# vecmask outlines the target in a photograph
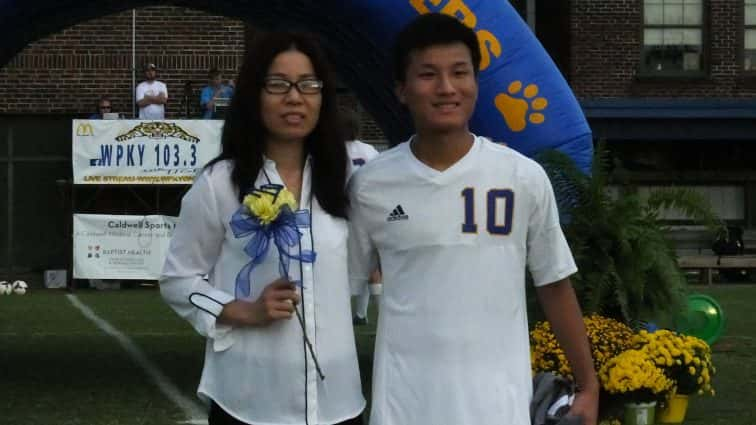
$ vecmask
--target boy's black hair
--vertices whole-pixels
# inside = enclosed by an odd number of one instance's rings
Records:
[[[478,40],[473,30],[463,24],[454,17],[438,13],[430,13],[421,15],[408,24],[397,36],[395,40],[392,53],[394,80],[402,83],[405,79],[410,56],[414,52],[433,46],[442,45],[447,45],[459,42],[467,46],[470,53],[475,75],[477,76],[481,60],[481,54]]]

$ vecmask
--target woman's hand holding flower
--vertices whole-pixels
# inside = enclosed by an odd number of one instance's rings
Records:
[[[237,299],[225,305],[218,319],[220,323],[230,324],[237,326],[264,326],[281,319],[289,319],[293,316],[294,308],[299,302],[299,296],[296,290],[296,286],[285,278],[280,278],[265,287],[257,300],[251,302]]]

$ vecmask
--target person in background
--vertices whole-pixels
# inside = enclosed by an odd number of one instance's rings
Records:
[[[203,114],[203,119],[216,119],[221,118],[215,114],[215,104],[217,99],[225,99],[227,102],[233,96],[235,84],[233,80],[228,80],[227,84],[223,84],[222,73],[216,68],[211,68],[208,73],[208,85],[203,88],[200,95],[200,104]]]
[[[97,111],[99,112],[93,114],[89,116],[89,119],[102,119],[104,114],[112,112],[112,105],[111,101],[109,97],[105,95],[100,97],[97,103]]]
[[[168,100],[168,93],[166,84],[157,79],[157,66],[153,63],[147,63],[144,67],[145,80],[137,85],[136,90],[136,102],[139,108],[139,119],[147,119],[160,120],[165,118],[165,106]]]
[[[349,111],[343,114],[344,118],[345,139],[347,150],[351,159],[350,166],[352,173],[380,154],[372,145],[363,142],[359,140],[359,118],[355,112]],[[365,286],[360,293],[353,297],[353,325],[365,325],[369,322],[367,317],[370,298],[369,286]],[[380,272],[377,268],[371,276],[370,284],[379,284],[381,280]]]
[[[179,220],[170,243],[160,283],[160,292],[169,305],[206,338],[204,364],[197,394],[210,405],[209,425],[306,425],[329,424],[359,425],[366,402],[362,394],[351,314],[347,262],[347,199],[348,159],[337,107],[336,86],[324,54],[312,35],[279,32],[260,35],[246,55],[223,129],[220,155],[204,168],[182,201]],[[285,241],[268,239],[261,226],[269,231],[286,230]],[[272,215],[278,200],[295,206]],[[259,257],[262,238],[269,243]],[[247,249],[257,240],[257,249]],[[287,271],[281,263],[286,257]]]

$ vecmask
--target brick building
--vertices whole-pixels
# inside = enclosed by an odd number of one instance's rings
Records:
[[[160,68],[159,79],[167,84],[169,91],[169,100],[166,113],[168,118],[198,118],[201,114],[199,108],[199,93],[207,81],[207,71],[214,66],[222,71],[226,78],[233,78],[241,65],[245,47],[254,33],[254,27],[238,19],[227,18],[192,9],[162,6],[134,9],[82,22],[32,43],[0,69],[0,97],[5,100],[0,107],[0,115],[45,115],[49,114],[84,117],[96,112],[95,105],[101,95],[112,97],[114,109],[130,118],[134,115],[133,86],[144,79],[142,65],[148,62],[156,63]],[[383,137],[377,125],[366,115],[362,130],[368,140],[381,140]],[[358,103],[345,87],[341,87],[343,107],[360,109]]]
[[[559,59],[568,65],[567,76],[590,122],[595,139],[605,140],[615,161],[615,176],[646,186],[674,184],[695,187],[707,196],[723,218],[731,223],[747,227],[756,227],[756,177],[754,162],[756,158],[756,62],[756,3],[752,0],[572,0],[570,4],[567,33],[561,32],[569,41],[569,53]]]

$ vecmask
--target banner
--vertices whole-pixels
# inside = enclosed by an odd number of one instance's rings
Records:
[[[73,258],[74,262],[73,277],[81,279],[136,279],[159,280],[171,236],[179,218],[170,216],[156,215],[139,216],[135,215],[114,215],[74,214]]]
[[[119,120],[73,120],[72,131],[72,151],[74,184],[191,184],[195,176],[205,164],[218,155],[223,124],[221,120],[183,120],[161,121]]]

